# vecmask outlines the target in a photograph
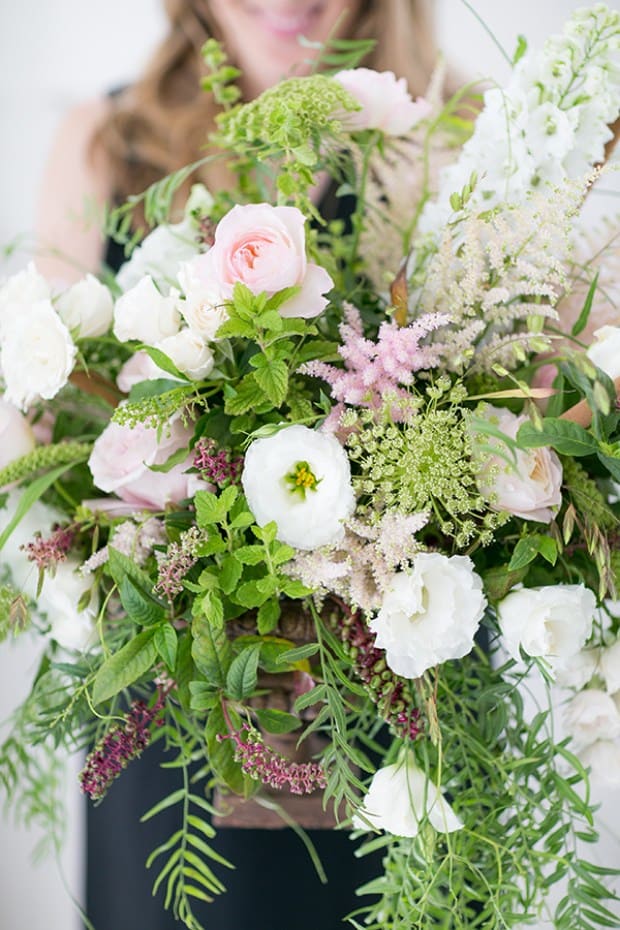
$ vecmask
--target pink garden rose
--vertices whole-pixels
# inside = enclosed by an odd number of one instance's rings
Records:
[[[96,486],[102,491],[113,492],[124,501],[135,506],[135,509],[161,510],[170,502],[176,503],[192,495],[196,487],[196,476],[185,473],[191,464],[191,457],[166,472],[152,472],[148,466],[164,464],[173,453],[187,445],[192,434],[178,419],[173,419],[158,440],[157,429],[148,428],[141,424],[132,427],[111,422],[96,441],[88,463]]]
[[[0,468],[3,468],[12,461],[32,451],[35,445],[35,439],[32,427],[24,415],[14,406],[0,397]]]
[[[498,511],[505,511],[524,519],[549,524],[561,503],[562,466],[556,452],[546,447],[526,450],[516,450],[516,461],[509,463],[503,455],[491,456],[479,481],[482,492],[491,498],[491,506]],[[488,405],[484,416],[502,432],[514,440],[522,423],[527,421],[527,416],[518,416],[505,409]],[[500,452],[507,452],[504,447]]]
[[[346,113],[342,120],[344,125],[351,130],[378,129],[390,135],[402,135],[431,113],[432,108],[428,102],[420,97],[414,102],[410,95],[404,78],[397,79],[392,71],[379,72],[366,68],[358,68],[340,71],[334,77],[361,106],[361,110]]]
[[[268,204],[236,205],[218,224],[212,249],[190,262],[192,274],[221,295],[221,299],[231,299],[235,283],[241,282],[255,295],[265,292],[270,296],[286,288],[297,286],[302,290],[282,305],[279,312],[284,317],[314,317],[321,313],[328,302],[323,295],[333,287],[333,280],[321,266],[307,262],[305,250],[304,216],[297,208],[285,206],[274,207]]]

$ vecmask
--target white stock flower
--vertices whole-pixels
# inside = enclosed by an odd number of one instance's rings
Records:
[[[597,329],[594,333],[595,340],[587,350],[587,355],[594,364],[605,372],[610,378],[614,379],[620,376],[620,327],[607,325]]]
[[[560,584],[535,588],[523,588],[511,591],[498,605],[497,612],[504,645],[511,656],[519,661],[521,647],[527,655],[550,659],[555,667],[570,667],[570,660],[578,654],[590,636],[597,599],[591,590],[582,585],[568,585]]]
[[[117,300],[114,309],[114,335],[121,341],[137,340],[151,346],[155,345],[165,338],[176,334],[179,330],[180,322],[176,296],[163,296],[156,287],[151,277],[147,275]]]
[[[98,601],[94,591],[87,606],[82,610],[78,610],[79,601],[90,587],[92,582],[77,571],[79,566],[76,560],[69,560],[57,564],[53,575],[46,575],[40,595],[37,601],[38,609],[46,615],[51,627],[50,636],[62,647],[68,650],[84,652],[97,641],[95,627],[98,610]]]
[[[186,375],[191,380],[200,380],[206,377],[211,371],[214,365],[213,353],[205,344],[203,339],[188,328],[183,328],[177,334],[167,337],[156,346],[169,357],[179,371]]]
[[[278,526],[277,538],[298,549],[312,549],[339,542],[344,536],[344,521],[350,517],[355,507],[355,499],[352,487],[349,461],[343,448],[335,438],[300,425],[293,425],[283,429],[274,435],[254,441],[246,453],[242,481],[249,506],[259,526],[275,520]]]
[[[620,638],[616,642],[603,649],[600,654],[600,670],[607,690],[610,694],[614,694],[620,691]]]
[[[357,829],[369,829],[366,819],[374,828],[402,837],[415,837],[426,820],[439,832],[448,833],[462,828],[463,824],[444,797],[440,788],[431,781],[409,756],[405,763],[389,765],[380,769],[375,773],[359,814],[353,816],[353,826]]]
[[[4,468],[10,462],[32,451],[35,445],[35,439],[32,427],[27,419],[15,406],[8,402],[4,398],[0,398],[0,468]]]
[[[466,556],[447,556],[437,553],[421,553],[415,557],[411,571],[396,573],[384,597],[380,611],[370,624],[370,629],[377,634],[375,646],[386,650],[386,662],[395,673],[408,678],[418,678],[429,668],[451,659],[461,658],[470,652],[486,606],[481,580],[474,570],[472,561]]]
[[[548,523],[552,521],[555,512],[561,503],[562,466],[556,452],[546,447],[525,450],[515,449],[516,459],[509,462],[501,455],[492,455],[485,460],[484,468],[478,479],[480,489],[489,498],[491,507],[499,511],[505,510],[516,516],[533,521]],[[507,436],[514,439],[522,423],[529,421],[527,416],[518,416],[506,409],[488,405],[484,412],[485,418]]]
[[[67,328],[58,315],[49,299],[33,302],[26,313],[21,313],[6,319],[3,327],[0,363],[6,386],[5,399],[25,411],[38,398],[52,399],[66,383],[73,368],[76,352],[76,348]]]
[[[564,717],[567,733],[572,736],[578,748],[589,746],[600,739],[616,739],[620,734],[620,712],[612,697],[601,689],[587,689],[580,692],[570,701],[565,710]]]
[[[48,283],[44,277],[36,271],[34,263],[30,262],[26,268],[7,279],[0,288],[0,332],[1,334],[5,320],[27,313],[30,305],[39,301],[51,299],[51,290]]]
[[[57,311],[65,324],[71,331],[77,331],[77,338],[97,337],[106,334],[112,325],[114,303],[109,289],[90,273],[85,278],[75,284],[59,296],[56,302]]]
[[[620,744],[610,739],[600,739],[580,751],[579,755],[580,760],[585,767],[591,768],[592,776],[613,787],[620,787]]]
[[[379,72],[366,68],[354,68],[340,71],[333,76],[360,105],[361,109],[347,112],[341,116],[342,124],[350,130],[378,129],[390,135],[403,135],[431,113],[432,108],[423,98],[419,98],[414,102],[410,95],[404,78],[397,79],[392,71]]]

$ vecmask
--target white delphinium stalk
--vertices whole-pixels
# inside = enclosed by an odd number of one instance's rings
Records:
[[[455,199],[476,174],[474,189],[467,205],[468,209],[486,210],[506,202],[514,204],[522,202],[531,190],[541,186],[561,184],[567,180],[580,178],[604,159],[604,145],[613,136],[609,127],[617,118],[620,106],[620,13],[601,3],[575,11],[562,33],[549,39],[542,50],[528,52],[517,62],[507,87],[488,90],[484,96],[485,107],[477,119],[474,133],[465,145],[457,162],[444,171],[438,200],[424,211],[419,231],[436,234],[459,206]]]

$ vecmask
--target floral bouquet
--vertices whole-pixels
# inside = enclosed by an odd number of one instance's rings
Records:
[[[197,164],[172,176],[106,216],[106,231],[127,245],[127,263],[104,283],[91,276],[56,294],[32,266],[6,281],[0,293],[3,562],[0,631],[5,638],[31,626],[47,643],[35,681],[0,752],[1,780],[25,816],[50,817],[49,773],[67,749],[88,748],[80,786],[96,802],[152,740],[161,741],[179,773],[179,788],[145,815],[177,807],[180,827],[149,859],[166,906],[188,927],[199,928],[192,904],[223,892],[227,864],[212,848],[214,825],[253,807],[312,824],[299,796],[351,833],[361,855],[380,849],[385,871],[360,891],[360,906],[347,920],[356,928],[518,927],[548,915],[557,929],[615,926],[612,869],[592,864],[586,849],[597,837],[588,785],[589,769],[617,782],[620,769],[619,505],[620,459],[620,317],[613,299],[614,252],[578,234],[578,209],[607,162],[620,106],[620,14],[598,4],[580,12],[538,53],[519,45],[509,85],[487,91],[472,131],[467,89],[445,104],[433,84],[426,100],[413,101],[395,75],[354,68],[286,80],[249,104],[238,104],[233,72],[216,43],[206,44],[207,87],[223,106],[214,143],[239,178],[236,195],[193,187],[181,220],[170,208]],[[311,195],[328,175],[338,208],[332,219],[320,216]],[[550,700],[532,709],[528,691],[536,678]],[[138,242],[134,232],[138,211],[154,229]]]

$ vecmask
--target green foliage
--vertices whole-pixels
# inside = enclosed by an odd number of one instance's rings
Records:
[[[51,471],[55,476],[52,481],[66,470],[74,465],[87,459],[93,447],[89,444],[74,442],[60,442],[55,444],[38,446],[32,451],[12,461],[0,470],[0,488],[32,477],[38,472],[44,470]]]
[[[94,679],[92,698],[95,705],[99,704],[113,697],[133,683],[150,670],[157,657],[157,650],[154,640],[155,631],[151,629],[139,633],[117,652],[110,656],[100,667]]]

